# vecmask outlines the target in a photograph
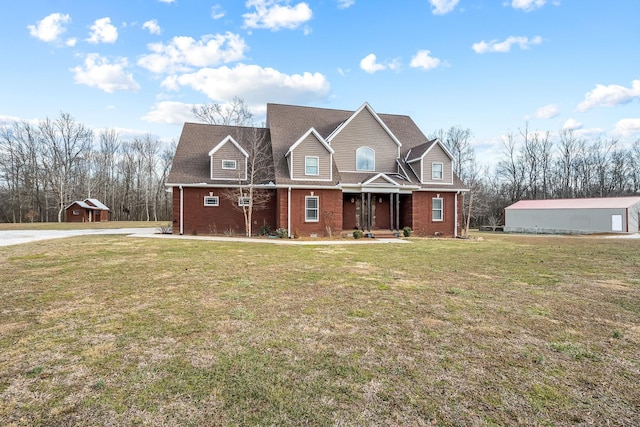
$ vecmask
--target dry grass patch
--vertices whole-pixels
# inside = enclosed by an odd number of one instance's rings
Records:
[[[7,425],[507,425],[638,424],[640,365],[640,266],[637,255],[640,242],[623,240],[495,236],[476,241],[414,239],[410,245],[290,246],[93,236],[0,248],[0,423]]]

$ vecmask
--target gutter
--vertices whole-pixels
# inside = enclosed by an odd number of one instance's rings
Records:
[[[291,194],[292,190],[291,186],[289,187],[288,188],[288,193],[287,204],[288,202],[287,209],[287,227],[288,237],[292,237],[291,230]]]
[[[180,217],[179,234],[182,235],[184,234],[184,201],[183,186],[181,185],[179,186],[180,194]]]
[[[458,218],[459,220],[458,211],[458,197],[461,193],[462,192],[458,191],[455,196],[454,203],[454,238],[458,238]]]

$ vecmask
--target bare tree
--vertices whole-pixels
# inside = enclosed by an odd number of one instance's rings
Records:
[[[78,174],[83,158],[90,150],[93,137],[93,132],[82,124],[78,123],[67,113],[61,113],[60,117],[54,121],[47,118],[39,126],[40,134],[46,147],[46,161],[43,162],[47,178],[54,190],[54,194],[58,205],[58,222],[62,222],[65,204],[69,202],[74,188],[74,180]]]
[[[268,187],[273,176],[273,164],[270,144],[268,142],[266,134],[263,129],[253,128],[244,128],[240,130],[238,142],[248,154],[246,177],[238,175],[238,185],[234,188],[223,192],[222,196],[231,202],[234,207],[243,213],[245,228],[245,235],[250,238],[252,231],[253,213],[266,208],[273,195],[273,190]],[[238,164],[245,159],[237,158]]]
[[[470,192],[463,194],[462,213],[462,217],[465,233],[468,234],[468,226],[472,217],[476,217],[478,212],[473,206],[474,194],[479,188],[479,169],[475,155],[475,151],[471,143],[472,133],[470,129],[459,126],[452,126],[445,132],[442,128],[436,132],[431,136],[439,139],[447,148],[453,156],[453,166],[455,174],[470,188]]]
[[[231,103],[225,105],[217,103],[194,105],[190,108],[192,113],[199,121],[209,124],[231,125],[242,126],[248,125],[252,122],[253,116],[248,106],[244,100],[237,97],[234,97]]]
[[[632,192],[635,194],[640,193],[640,139],[637,139],[632,146],[630,155],[631,159],[631,170]]]
[[[504,143],[504,150],[502,159],[499,162],[496,169],[499,176],[504,180],[504,184],[508,193],[508,202],[514,202],[521,199],[525,192],[524,180],[526,171],[523,163],[517,151],[517,146],[515,136],[511,133],[507,133],[507,139]]]

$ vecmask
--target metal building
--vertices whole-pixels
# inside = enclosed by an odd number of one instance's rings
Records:
[[[564,199],[528,200],[522,200],[505,208],[505,232],[557,234],[623,233],[640,233],[640,197],[612,197],[610,198]]]

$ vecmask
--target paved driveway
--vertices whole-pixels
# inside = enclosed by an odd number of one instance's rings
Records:
[[[127,235],[132,234],[140,234],[144,235],[153,234],[159,231],[155,228],[123,228],[119,229],[96,229],[74,230],[6,230],[0,231],[0,246],[5,246],[45,240],[84,235],[96,235],[123,234]]]

